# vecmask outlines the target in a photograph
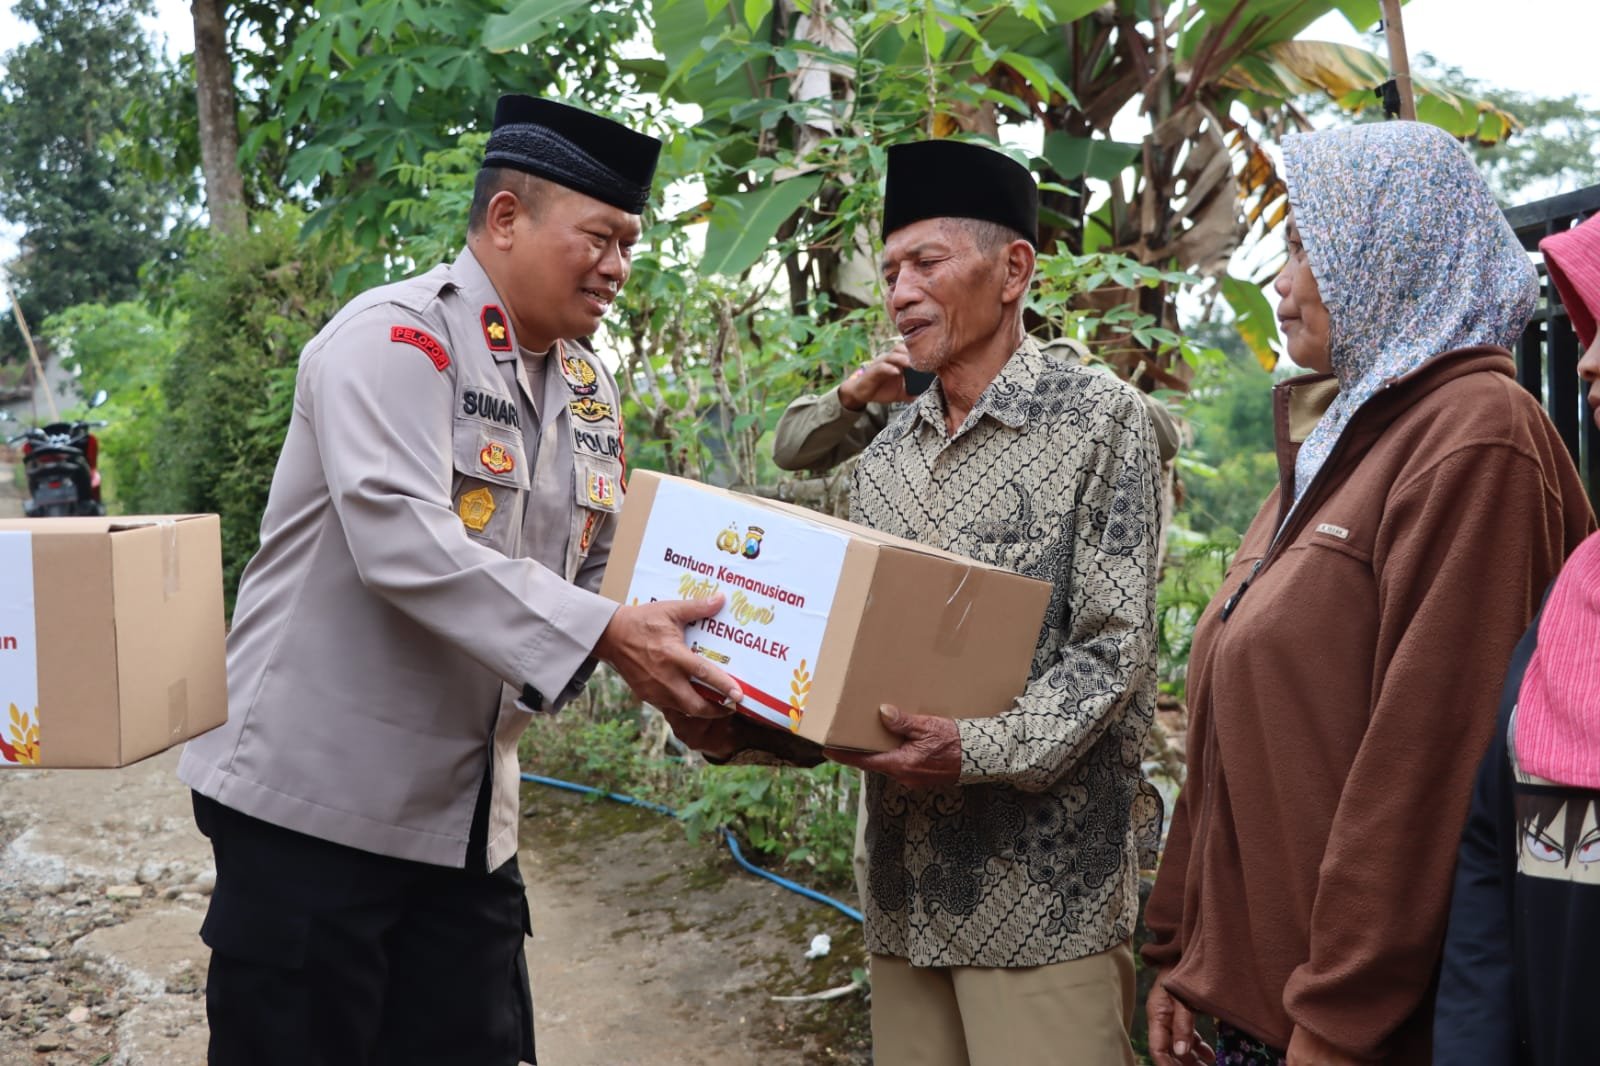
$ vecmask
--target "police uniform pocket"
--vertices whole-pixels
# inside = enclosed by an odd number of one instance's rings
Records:
[[[621,461],[578,455],[575,457],[576,471],[576,503],[581,508],[615,514],[620,510],[623,496],[621,485]]]
[[[452,504],[467,533],[475,539],[502,549],[509,545],[517,522],[517,495],[528,490],[530,479],[521,438],[517,434],[470,419],[456,419],[453,435],[453,464],[456,472]]]

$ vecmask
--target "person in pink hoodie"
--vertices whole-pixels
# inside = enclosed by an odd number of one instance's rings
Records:
[[[1479,774],[1460,848],[1435,1013],[1435,1066],[1586,1066],[1600,1060],[1590,1011],[1600,991],[1600,970],[1593,962],[1593,947],[1600,942],[1600,534],[1578,546],[1549,590],[1544,606],[1516,649],[1501,698],[1500,720]],[[1600,422],[1600,346],[1595,325],[1600,302],[1600,221],[1600,216],[1541,242],[1550,277],[1585,352],[1578,365],[1592,415]]]

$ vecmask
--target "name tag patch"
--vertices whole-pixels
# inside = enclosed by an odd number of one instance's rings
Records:
[[[462,392],[462,413],[467,416],[486,420],[520,430],[520,417],[516,403],[504,397],[480,390],[469,390]]]
[[[421,350],[430,360],[438,371],[442,372],[450,366],[450,360],[448,354],[441,343],[429,333],[411,326],[396,325],[391,328],[391,342],[408,344]]]
[[[1346,528],[1332,523],[1321,523],[1315,527],[1315,532],[1332,536],[1342,540],[1348,540],[1350,531]]]

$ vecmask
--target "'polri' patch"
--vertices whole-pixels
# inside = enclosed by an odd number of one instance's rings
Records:
[[[409,344],[417,348],[427,355],[437,370],[442,372],[450,366],[450,357],[441,343],[427,332],[408,326],[395,325],[391,329],[391,341]]]

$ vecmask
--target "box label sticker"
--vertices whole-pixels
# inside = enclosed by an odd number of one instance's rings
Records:
[[[0,765],[36,765],[40,762],[38,704],[37,648],[34,607],[33,558],[30,532],[0,532]]]
[[[701,492],[677,482],[660,482],[625,602],[710,598],[720,592],[728,601],[716,616],[691,624],[684,635],[689,647],[734,677],[745,692],[741,710],[769,724],[797,732],[815,677],[816,666],[849,540],[847,535],[800,518]]]

